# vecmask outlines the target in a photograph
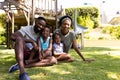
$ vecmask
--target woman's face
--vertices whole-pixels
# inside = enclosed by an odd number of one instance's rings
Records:
[[[71,21],[67,20],[66,20],[62,22],[61,27],[62,34],[65,35],[68,33],[71,25]]]

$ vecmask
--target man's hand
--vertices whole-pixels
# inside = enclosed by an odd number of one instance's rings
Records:
[[[38,50],[38,46],[36,42],[32,42],[33,46],[34,49],[37,50]]]

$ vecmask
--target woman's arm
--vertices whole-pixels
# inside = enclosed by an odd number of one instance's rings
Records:
[[[84,62],[85,60],[85,59],[80,51],[77,46],[77,42],[76,39],[73,39],[73,47],[74,49],[83,60]]]
[[[73,42],[73,47],[74,49],[79,55],[83,60],[83,61],[87,62],[91,62],[95,60],[93,59],[85,59],[84,57],[78,48],[77,45],[76,39],[74,39]]]

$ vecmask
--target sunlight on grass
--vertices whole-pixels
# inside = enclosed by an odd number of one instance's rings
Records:
[[[120,51],[104,51],[103,54],[107,54],[113,56],[120,56]]]
[[[72,74],[70,73],[72,72],[68,71],[58,68],[53,68],[55,69],[51,72],[53,73],[66,74]]]
[[[110,72],[106,73],[109,75],[107,76],[115,80],[120,80],[120,75],[117,74],[112,72]]]

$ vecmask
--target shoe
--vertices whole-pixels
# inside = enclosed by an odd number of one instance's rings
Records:
[[[30,79],[27,73],[23,72],[25,73],[20,74],[19,76],[20,80],[30,80]]]
[[[17,62],[16,64],[11,66],[9,69],[9,73],[11,73],[19,69],[19,66]]]

